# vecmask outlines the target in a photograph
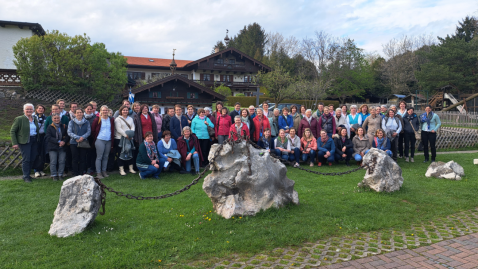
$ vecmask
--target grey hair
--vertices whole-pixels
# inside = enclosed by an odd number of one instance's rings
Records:
[[[250,104],[249,109],[251,108],[255,108],[254,109],[256,108],[252,105],[251,106]]]
[[[395,109],[396,107],[396,105],[391,105],[390,108],[394,107]]]
[[[234,120],[237,119],[241,119],[241,116],[237,115],[236,115],[234,119]]]
[[[183,126],[182,133],[183,135],[184,133],[184,131],[189,130],[192,134],[192,131],[190,127],[189,126],[185,126],[184,128]]]
[[[335,109],[336,112],[340,111],[341,113],[342,111],[342,109],[340,108]]]
[[[311,112],[312,114],[312,110],[311,109],[307,109],[306,112],[307,114],[307,112]]]
[[[206,111],[212,112],[212,109],[209,107],[205,107],[204,110],[208,110]]]
[[[378,107],[375,106],[370,107],[371,110],[374,110]]]
[[[259,109],[262,113],[263,111],[263,109],[261,108],[256,108],[256,111],[259,111]]]
[[[354,109],[353,108],[357,109],[357,106],[356,105],[352,105],[351,104],[350,109]]]
[[[27,103],[23,105],[23,110],[24,110],[29,106],[31,106],[33,110],[35,109],[33,104],[29,103]]]
[[[62,116],[58,113],[52,113],[51,116],[52,118],[56,116]]]
[[[381,105],[381,108],[387,108],[387,105]]]
[[[277,108],[276,108],[272,111],[279,111],[279,112],[281,111]]]

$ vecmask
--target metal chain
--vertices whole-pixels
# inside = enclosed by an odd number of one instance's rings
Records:
[[[106,190],[115,194],[129,199],[144,200],[157,200],[171,197],[179,194],[190,189],[192,186],[197,184],[207,171],[211,170],[212,165],[210,164],[189,184],[182,188],[174,192],[158,196],[143,196],[139,195],[137,196],[130,194],[124,194],[123,192],[114,190],[113,188],[109,187],[102,183],[100,179],[95,178],[95,182],[100,186],[101,192],[101,198],[102,212],[100,212],[100,216],[105,214],[106,195],[105,189]],[[253,146],[254,148],[263,150],[262,148],[253,142],[250,137],[246,135],[245,130],[243,136],[238,135],[231,130],[230,138],[226,139],[218,148],[215,152],[213,157],[209,163],[213,163],[225,145],[230,145],[233,152],[234,148],[234,145],[243,142],[245,142]],[[300,167],[296,167],[300,170],[320,175],[333,176],[348,174],[368,167],[368,165],[363,165],[348,171],[343,172],[329,173],[323,173],[318,171],[314,171]],[[247,146],[247,159],[250,175],[252,172],[252,162],[249,149]],[[287,161],[280,158],[270,153],[270,156],[286,164],[292,165],[292,162]],[[233,139],[234,135],[237,135],[237,139],[235,140]]]

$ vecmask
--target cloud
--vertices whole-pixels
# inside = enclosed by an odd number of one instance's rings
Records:
[[[57,29],[70,35],[86,33],[95,42],[104,42],[110,51],[119,51],[125,55],[170,58],[173,48],[177,49],[177,58],[182,59],[194,60],[209,54],[214,44],[225,37],[225,29],[229,29],[231,35],[235,34],[246,25],[255,22],[261,24],[267,32],[279,32],[286,36],[293,35],[299,39],[313,35],[316,30],[323,30],[335,36],[347,36],[352,38],[366,50],[381,52],[381,45],[392,38],[404,35],[434,34],[442,37],[454,32],[457,22],[477,9],[476,1],[467,0],[455,1],[384,0],[292,1],[279,0],[233,1],[206,0],[200,1],[127,1],[123,0],[111,1],[54,1],[50,0],[40,1],[16,0],[18,1],[3,1],[0,16],[4,20],[38,22],[47,30]]]

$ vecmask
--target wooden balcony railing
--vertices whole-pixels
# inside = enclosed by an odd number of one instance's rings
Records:
[[[15,70],[4,70],[0,69],[0,85],[5,86],[21,86],[21,81],[20,77],[17,74]]]
[[[233,71],[238,70],[246,70],[246,69],[245,65],[241,64],[237,64],[221,63],[203,63],[199,65],[199,69],[206,69],[225,70],[229,70]]]
[[[195,82],[199,82],[204,84],[207,86],[212,86],[215,82],[218,87],[221,84],[223,84],[228,87],[245,87],[256,86],[258,85],[252,82],[248,82],[222,81],[214,81],[198,80],[194,80]]]

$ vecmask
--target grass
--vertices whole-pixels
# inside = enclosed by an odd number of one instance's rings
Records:
[[[423,176],[428,164],[421,163],[423,157],[418,155],[414,164],[400,162],[405,180],[402,190],[390,194],[359,190],[355,187],[363,177],[364,171],[336,177],[325,177],[290,168],[287,176],[296,181],[295,189],[299,192],[300,206],[290,205],[280,209],[270,209],[253,217],[237,217],[227,220],[215,214],[210,201],[201,188],[201,182],[183,194],[163,200],[144,201],[130,200],[107,193],[106,216],[99,215],[93,225],[80,235],[62,239],[48,236],[48,232],[58,200],[61,184],[47,178],[35,180],[33,184],[26,184],[19,180],[0,181],[0,205],[1,219],[0,262],[3,268],[150,268],[167,267],[184,268],[191,263],[198,267],[209,267],[221,258],[225,260],[235,254],[246,257],[278,247],[295,246],[333,236],[380,230],[392,227],[396,230],[408,230],[411,224],[429,220],[478,206],[478,181],[470,155],[449,154],[438,158],[443,161],[454,160],[463,166],[467,175],[461,182],[441,179],[429,179]],[[189,183],[193,177],[189,175],[163,174],[160,180],[140,180],[137,175],[111,176],[103,181],[108,186],[126,193],[154,196],[171,192]],[[347,170],[344,165],[320,168],[320,170],[336,172]]]

